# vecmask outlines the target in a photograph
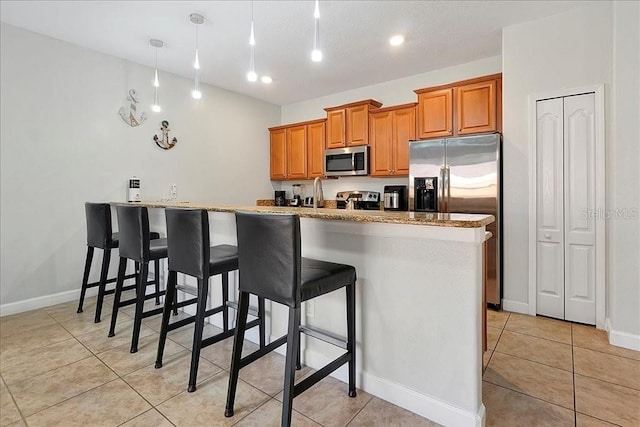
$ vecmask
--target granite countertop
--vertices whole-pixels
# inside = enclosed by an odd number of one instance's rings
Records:
[[[495,218],[491,215],[478,214],[408,212],[395,212],[379,210],[353,210],[322,208],[259,206],[246,206],[212,203],[188,202],[146,201],[129,203],[121,202],[112,202],[116,204],[124,204],[144,206],[152,208],[178,207],[203,209],[213,212],[225,212],[232,213],[237,211],[271,213],[279,213],[298,214],[300,217],[344,221],[381,223],[466,228],[474,228],[483,227],[494,222]]]

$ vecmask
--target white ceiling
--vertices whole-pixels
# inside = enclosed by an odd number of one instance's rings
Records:
[[[246,81],[249,59],[250,1],[4,1],[0,3],[0,17],[3,22],[148,66],[154,65],[154,49],[148,44],[151,37],[163,40],[166,46],[159,51],[159,69],[191,78],[195,43],[195,25],[190,22],[189,15],[195,11],[205,16],[205,23],[199,27],[200,43],[201,81],[276,104],[282,105],[501,54],[501,31],[503,27],[558,13],[593,3],[586,1],[320,1],[320,35],[324,59],[320,64],[310,61],[314,28],[314,1],[254,1],[255,64],[258,75],[267,74],[274,78],[272,85]],[[396,49],[388,44],[389,36],[398,33],[406,35],[406,43]]]

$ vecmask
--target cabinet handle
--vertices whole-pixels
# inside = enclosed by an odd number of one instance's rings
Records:
[[[458,129],[459,133],[462,129],[460,128]]]
[[[545,236],[544,234],[545,239],[551,239],[551,237],[552,237],[550,233],[545,233]]]

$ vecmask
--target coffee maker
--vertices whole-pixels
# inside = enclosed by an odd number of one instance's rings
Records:
[[[407,186],[401,185],[399,186],[384,186],[384,211],[408,211],[408,193]]]
[[[414,180],[414,189],[415,211],[430,212],[438,212],[438,177],[416,177]]]

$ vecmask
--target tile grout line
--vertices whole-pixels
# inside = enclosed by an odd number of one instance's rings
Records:
[[[496,386],[515,392],[523,395],[543,402],[548,403],[561,408],[574,411],[571,409],[557,403],[538,397],[528,394],[526,392],[519,390],[513,389],[509,387],[499,384],[494,383],[489,380],[483,379],[483,381],[493,385]]]
[[[349,420],[345,426],[346,427],[353,422],[358,415],[368,406],[373,399],[374,398],[373,395],[370,395],[370,397],[368,401],[363,405],[361,409],[357,411],[355,415],[349,419]]]
[[[14,396],[9,387],[9,386],[1,375],[0,376],[1,378],[4,383],[8,393],[22,421],[27,425],[26,418],[17,403]]]

